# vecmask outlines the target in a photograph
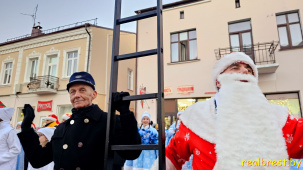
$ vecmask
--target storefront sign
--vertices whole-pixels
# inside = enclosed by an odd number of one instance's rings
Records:
[[[48,101],[38,101],[37,111],[52,111],[52,100]]]
[[[187,86],[179,86],[177,89],[177,93],[180,94],[187,94],[195,92],[194,91],[194,86],[189,85]]]
[[[172,94],[172,89],[170,87],[166,87],[165,89],[164,87],[164,96],[166,96]]]

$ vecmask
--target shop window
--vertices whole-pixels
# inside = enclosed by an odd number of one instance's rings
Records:
[[[302,117],[298,93],[283,93],[281,94],[265,94],[266,97],[269,102],[273,104],[276,104],[288,107],[290,114],[294,116],[295,117],[300,118]]]
[[[196,103],[197,102],[204,101],[209,99],[211,98],[197,98],[193,99],[177,99],[178,109],[178,111],[184,110],[183,111],[188,107]]]
[[[13,62],[8,62],[3,64],[4,66],[2,72],[3,73],[2,76],[3,77],[2,80],[2,84],[5,85],[9,84],[11,83],[12,69]]]
[[[23,121],[24,117],[24,115],[22,111],[22,109],[25,107],[18,107],[17,110],[17,122]],[[35,112],[35,106],[32,106],[32,107],[34,110]]]
[[[196,30],[190,30],[192,31],[188,31],[171,34],[171,62],[179,62],[193,60],[197,59],[197,41]]]
[[[281,49],[286,48],[301,47],[303,46],[302,29],[301,31],[300,19],[298,13],[299,12],[288,12],[290,13],[278,14],[276,16],[276,20],[278,29],[280,44]]]
[[[60,123],[61,121],[62,123],[62,118],[63,114],[70,113],[68,114],[72,114],[72,111],[71,111],[73,107],[72,105],[59,105],[57,106],[58,110],[57,115]]]
[[[251,57],[253,60],[253,44],[252,35],[251,22],[250,20],[246,21],[237,22],[233,22],[228,24],[229,34],[230,42],[230,46],[233,52],[234,51],[240,51],[245,53]]]

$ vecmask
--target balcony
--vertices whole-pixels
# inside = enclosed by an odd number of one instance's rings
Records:
[[[231,47],[215,49],[215,54],[218,61],[221,57],[222,57],[235,51],[238,51],[243,52],[249,56],[250,56],[252,60],[253,60],[257,67],[259,74],[268,73],[274,73],[277,69],[279,66],[275,59],[275,52],[277,45],[278,47],[278,42],[274,41],[271,42],[254,44],[253,46],[233,47]]]
[[[57,93],[57,91],[59,87],[59,79],[60,78],[49,75],[44,76],[30,77],[30,83],[26,86],[28,87],[28,91],[29,93],[38,94],[53,94]]]

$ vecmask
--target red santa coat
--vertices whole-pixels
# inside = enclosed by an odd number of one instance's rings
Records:
[[[209,142],[203,139],[197,135],[188,128],[182,123],[180,124],[179,130],[176,134],[174,138],[172,138],[169,144],[166,148],[166,156],[173,164],[178,170],[180,170],[184,162],[189,160],[190,155],[193,154],[193,169],[197,169],[210,170],[214,168],[216,161],[215,144]],[[303,119],[296,119],[289,115],[287,119],[286,123],[282,130],[287,146],[287,151],[290,158],[303,158],[303,140],[302,136],[303,132]]]

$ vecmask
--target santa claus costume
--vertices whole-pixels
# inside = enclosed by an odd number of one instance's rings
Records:
[[[302,158],[303,152],[303,119],[296,119],[289,115],[287,108],[269,103],[258,86],[258,72],[256,67],[250,57],[241,52],[235,52],[224,57],[215,65],[213,76],[213,80],[215,84],[218,80],[222,86],[214,98],[213,96],[210,100],[199,102],[187,108],[181,118],[181,123],[178,133],[171,139],[170,144],[166,147],[167,169],[181,169],[183,163],[188,160],[191,154],[193,154],[193,169],[212,170],[210,169],[223,170],[260,169],[289,169],[289,158]],[[232,64],[239,62],[247,64],[252,68],[254,75],[234,73],[232,74],[226,73],[220,74],[228,67]],[[261,160],[272,161],[287,160],[286,164],[269,164],[265,166],[258,164],[247,165],[247,161],[256,161]]]

